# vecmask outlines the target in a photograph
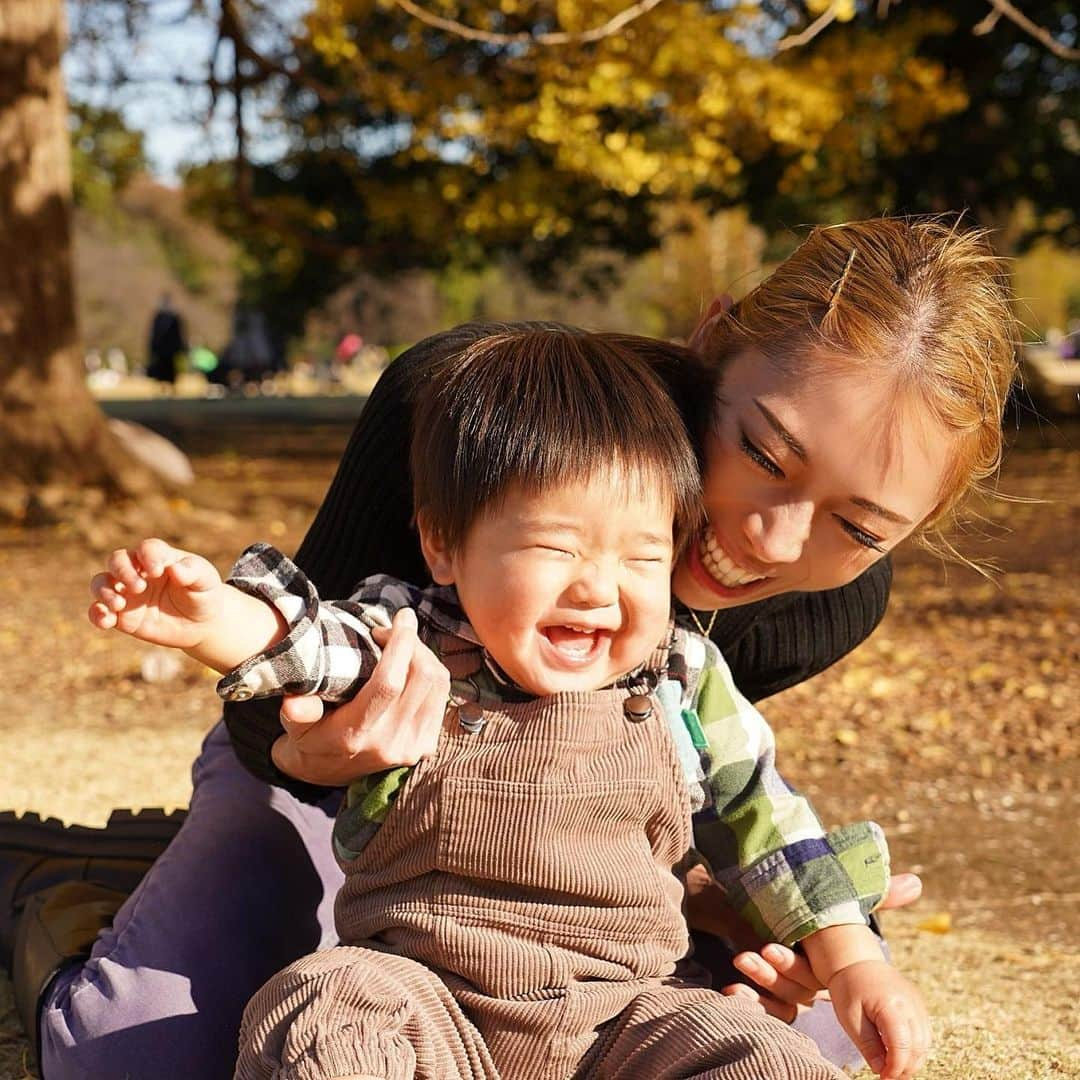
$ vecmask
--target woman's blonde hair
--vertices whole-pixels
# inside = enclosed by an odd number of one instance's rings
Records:
[[[792,374],[821,357],[842,360],[855,378],[861,373],[894,378],[898,394],[914,394],[937,420],[959,435],[954,461],[944,477],[938,504],[921,526],[924,544],[956,554],[941,534],[965,496],[999,468],[1003,446],[1002,413],[1015,374],[1019,333],[1012,311],[1006,264],[993,253],[984,230],[962,229],[956,219],[894,217],[815,228],[799,248],[726,315],[716,319],[706,332],[703,351],[710,360],[723,362],[749,346]]]

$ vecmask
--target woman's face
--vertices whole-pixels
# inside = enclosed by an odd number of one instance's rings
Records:
[[[939,502],[943,477],[955,451],[956,435],[920,409],[917,397],[898,392],[891,378],[875,379],[843,362],[820,357],[790,375],[750,350],[730,361],[721,382],[714,422],[706,438],[704,496],[707,523],[697,541],[689,546],[673,573],[673,592],[691,608],[708,610],[734,606],[792,590],[813,591],[834,588],[849,582],[915,530]]]

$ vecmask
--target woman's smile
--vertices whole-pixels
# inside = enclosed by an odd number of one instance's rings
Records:
[[[754,572],[739,564],[719,542],[711,526],[705,526],[698,544],[698,553],[703,567],[718,584],[729,589],[743,587],[764,580],[771,575]]]
[[[754,573],[740,566],[720,544],[711,527],[706,526],[696,543],[690,546],[684,557],[685,564],[696,581],[719,598],[728,599],[747,596],[762,587],[762,583],[767,582],[771,576]]]

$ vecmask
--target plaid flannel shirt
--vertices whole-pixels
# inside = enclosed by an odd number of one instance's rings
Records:
[[[888,851],[882,831],[874,822],[862,822],[826,833],[811,807],[776,771],[774,736],[761,714],[740,694],[715,644],[700,635],[675,627],[665,670],[656,672],[655,694],[661,704],[689,787],[696,848],[727,893],[730,903],[763,937],[791,944],[829,925],[863,923],[885,893],[889,874]],[[277,607],[290,628],[286,639],[222,677],[217,690],[226,701],[278,694],[315,694],[333,703],[349,700],[370,676],[380,653],[369,632],[376,626],[388,626],[396,610],[406,606],[416,609],[421,637],[451,668],[451,697],[489,705],[529,697],[507,679],[488,656],[465,617],[452,587],[420,588],[383,575],[363,580],[350,600],[322,602],[307,577],[288,559],[269,545],[254,545],[240,557],[229,580],[234,586]],[[344,863],[357,856],[381,824],[411,770],[403,766],[351,784],[334,830],[336,854]]]

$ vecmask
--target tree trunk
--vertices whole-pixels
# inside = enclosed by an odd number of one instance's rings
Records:
[[[50,484],[102,486],[114,492],[133,494],[155,486],[146,471],[126,458],[109,432],[104,417],[86,387],[75,309],[71,252],[71,184],[66,100],[60,68],[65,29],[63,0],[0,0],[0,488]]]

